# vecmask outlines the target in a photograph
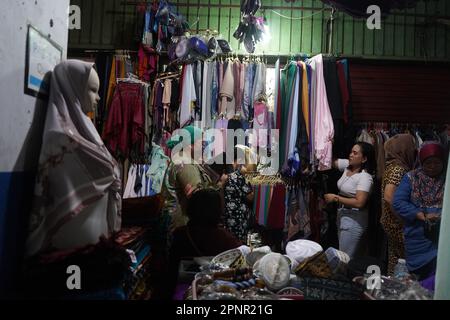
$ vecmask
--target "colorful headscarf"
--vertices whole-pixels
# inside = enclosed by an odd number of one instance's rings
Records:
[[[424,142],[419,152],[419,156],[421,164],[428,158],[432,157],[436,157],[440,158],[444,163],[445,161],[445,154],[444,147],[438,142],[431,141],[429,142]]]
[[[187,130],[190,136],[190,143],[191,145],[195,143],[198,139],[202,139],[203,135],[203,131],[199,128],[194,126],[188,126],[180,130]],[[177,145],[183,141],[182,136],[178,134],[176,134],[171,137],[171,138],[167,143],[168,149],[172,149]]]

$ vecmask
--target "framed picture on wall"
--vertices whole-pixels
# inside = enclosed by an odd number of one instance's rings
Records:
[[[50,80],[50,75],[56,65],[62,61],[63,53],[62,47],[31,25],[28,25],[26,55],[25,82],[25,93],[40,98],[47,98],[49,94]]]

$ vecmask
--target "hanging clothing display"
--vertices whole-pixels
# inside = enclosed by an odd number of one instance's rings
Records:
[[[268,218],[268,214],[270,202],[272,195],[273,190],[271,186],[267,185],[260,185],[255,187],[255,193],[254,210],[257,223],[262,226],[267,226]]]
[[[136,198],[151,196],[157,194],[151,190],[152,180],[147,176],[147,172],[149,167],[148,165],[138,165],[134,164],[130,167],[128,175],[127,184],[123,195],[123,199]]]
[[[150,81],[152,76],[157,72],[157,66],[159,57],[155,51],[148,46],[140,45],[138,53],[138,75],[141,80],[146,81]]]
[[[334,58],[318,55],[311,58],[304,57],[298,61],[291,60],[277,75],[280,84],[277,96],[281,100],[277,100],[276,109],[274,113],[274,126],[280,130],[280,145],[279,152],[282,175],[294,176],[302,172],[309,167],[312,172],[316,170],[326,171],[331,169],[333,156],[341,155],[345,156],[348,148],[344,142],[344,137],[349,137],[351,132],[350,128],[351,108],[349,101],[348,67],[346,59],[338,61]]]
[[[151,164],[150,165],[146,164],[142,165],[136,164],[131,165],[129,169],[127,182],[123,196],[124,199],[145,197],[154,196],[160,193],[164,179],[165,173],[168,167],[170,160],[170,158],[165,155],[163,149],[154,143],[152,147],[152,152],[149,159]]]
[[[258,225],[267,227],[271,229],[276,229],[283,230],[285,223],[285,208],[287,208],[285,204],[286,195],[287,193],[285,185],[280,183],[272,184],[262,184],[253,185],[255,194],[253,211]]]
[[[298,188],[290,188],[288,192],[287,197],[288,204],[287,209],[285,229],[286,237],[286,242],[293,241],[299,239],[308,239],[311,234],[310,218],[308,204],[306,201],[307,199],[304,194],[305,190]]]
[[[140,156],[145,154],[145,146],[147,130],[146,125],[146,110],[148,110],[149,85],[141,82],[136,83],[133,79],[128,82],[119,82],[116,87],[113,100],[108,112],[108,116],[104,127],[103,138],[109,150],[118,158],[128,158],[132,153],[136,156]]]

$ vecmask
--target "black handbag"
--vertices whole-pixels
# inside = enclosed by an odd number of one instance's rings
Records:
[[[439,239],[440,223],[440,219],[435,221],[432,221],[428,219],[425,220],[424,229],[424,233],[425,237],[429,239],[431,241],[436,245],[438,245]]]

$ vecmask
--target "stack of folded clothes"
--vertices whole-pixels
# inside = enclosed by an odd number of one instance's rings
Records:
[[[124,288],[127,299],[134,300],[146,300],[150,299],[152,294],[151,279],[151,263],[152,254],[151,247],[148,240],[150,230],[142,227],[132,227],[130,228],[125,228],[121,231],[116,239],[117,243],[124,247],[131,258],[130,272],[128,273],[124,282]]]

